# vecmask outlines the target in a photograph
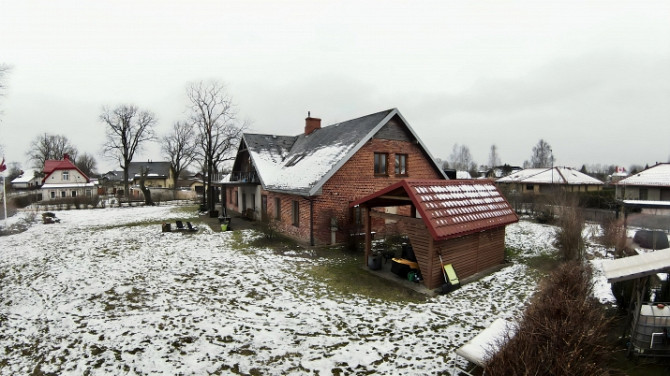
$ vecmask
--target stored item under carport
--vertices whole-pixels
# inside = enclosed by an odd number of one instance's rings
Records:
[[[404,279],[406,279],[409,271],[414,269],[418,269],[418,263],[408,260],[400,258],[393,258],[392,261],[391,271],[395,274]]]
[[[441,287],[442,293],[447,293],[456,289],[460,286],[460,282],[453,268],[452,264],[444,264],[440,252],[438,254],[440,261],[442,272],[445,282]]]

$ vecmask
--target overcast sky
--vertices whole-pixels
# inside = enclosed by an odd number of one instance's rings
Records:
[[[98,120],[102,107],[133,103],[158,115],[157,133],[166,133],[174,121],[184,118],[186,83],[214,79],[225,82],[238,107],[240,118],[251,121],[254,132],[294,135],[302,132],[308,110],[325,125],[397,107],[436,158],[448,158],[454,143],[468,145],[476,162],[486,164],[491,144],[496,144],[503,163],[521,165],[541,137],[551,145],[559,165],[579,167],[583,164],[645,165],[670,159],[670,1],[272,1],[62,1],[0,0],[0,62],[11,66],[0,102],[0,138],[7,160],[29,168],[25,153],[32,139],[45,132],[67,136],[80,151],[94,154],[102,171],[115,166],[99,154],[104,138],[104,125]],[[150,147],[139,158],[161,160],[158,148]]]

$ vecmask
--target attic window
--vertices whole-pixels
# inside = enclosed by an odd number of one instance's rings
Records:
[[[294,156],[287,162],[286,167],[290,167],[296,164],[303,159],[305,155],[303,154],[298,154]]]
[[[68,181],[69,179],[69,171],[63,171],[62,174],[62,180],[64,181]]]

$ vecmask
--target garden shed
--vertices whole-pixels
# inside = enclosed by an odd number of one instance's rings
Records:
[[[494,184],[487,180],[402,180],[368,196],[352,202],[351,207],[359,206],[365,209],[365,260],[368,260],[371,250],[371,233],[372,217],[379,217],[398,222],[398,228],[410,239],[425,286],[430,289],[438,288],[444,282],[439,255],[445,264],[451,264],[459,278],[464,278],[502,263],[504,259],[505,225],[517,222],[518,218],[509,204]],[[405,207],[394,211],[407,215],[393,214],[374,209],[383,207]]]

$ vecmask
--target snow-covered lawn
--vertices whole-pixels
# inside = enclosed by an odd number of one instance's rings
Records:
[[[533,293],[537,281],[520,262],[449,294],[418,303],[389,302],[358,295],[331,294],[327,282],[314,279],[309,268],[339,261],[336,257],[319,258],[298,252],[281,255],[268,249],[245,247],[233,232],[217,233],[205,228],[196,234],[162,233],[158,224],[142,225],[149,220],[186,219],[186,215],[169,206],[56,212],[62,223],[50,225],[35,223],[25,232],[0,238],[0,374],[28,374],[36,370],[59,375],[146,374],[354,374],[436,374],[449,369],[453,361],[464,367],[463,360],[455,356],[453,351],[498,317],[508,318],[517,315]],[[523,221],[508,227],[507,243],[528,258],[538,252],[551,251],[553,228]],[[258,235],[247,231],[245,239]]]

